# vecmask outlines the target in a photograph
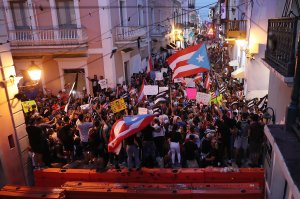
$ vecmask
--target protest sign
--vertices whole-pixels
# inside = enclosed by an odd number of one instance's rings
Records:
[[[138,113],[139,115],[148,114],[148,109],[146,108],[138,107]]]
[[[201,103],[205,105],[209,105],[211,96],[210,94],[199,92],[197,92],[196,99],[197,103]]]
[[[157,95],[158,93],[158,85],[145,85],[144,88],[144,94],[147,95]]]
[[[169,87],[159,87],[159,93],[165,91],[169,89]]]
[[[163,73],[161,72],[156,72],[155,75],[155,80],[159,81],[163,80]]]
[[[197,91],[197,89],[195,88],[186,88],[187,98],[191,100],[192,100],[196,99]]]
[[[123,98],[122,98],[115,100],[111,102],[110,103],[111,108],[114,114],[115,113],[119,112],[127,108],[126,104]]]
[[[85,105],[81,105],[80,108],[83,110],[88,110],[90,108],[90,104],[83,104]]]
[[[36,111],[37,109],[37,105],[35,101],[33,100],[29,100],[31,101],[27,101],[21,102],[21,103],[24,113],[28,113],[28,112],[32,111],[32,105],[36,105]]]
[[[100,83],[101,89],[107,88],[107,80],[105,79],[101,79],[103,80],[99,80],[98,83],[99,85]]]

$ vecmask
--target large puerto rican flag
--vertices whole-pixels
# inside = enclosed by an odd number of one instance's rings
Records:
[[[139,94],[138,93],[137,103],[140,103],[143,99],[145,95],[144,94],[144,81],[143,81]]]
[[[173,79],[177,78],[190,76],[201,72],[206,72],[211,69],[210,68],[210,64],[206,49],[206,45],[203,41],[202,43],[197,45],[191,46],[180,51],[168,58],[167,61],[169,65],[173,72]]]
[[[110,137],[108,147],[108,152],[119,154],[122,144],[121,144],[123,140],[132,135],[138,132],[139,132],[148,126],[153,120],[156,115],[150,114],[146,114],[144,115],[138,115],[129,117],[125,117],[122,119],[117,120],[112,127],[112,128],[110,132]]]

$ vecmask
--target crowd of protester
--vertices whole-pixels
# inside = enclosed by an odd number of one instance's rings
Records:
[[[94,163],[99,170],[111,167],[119,168],[124,165],[131,171],[134,167],[138,170],[144,167],[178,168],[176,167],[201,168],[209,166],[220,167],[235,165],[239,167],[258,167],[262,165],[263,123],[261,113],[256,106],[249,108],[242,93],[243,83],[231,77],[232,68],[227,64],[230,60],[226,47],[214,42],[207,47],[212,69],[209,74],[217,80],[211,82],[210,89],[204,87],[204,82],[208,73],[204,74],[203,78],[196,81],[196,91],[208,93],[215,90],[222,85],[227,87],[219,104],[204,105],[197,103],[193,100],[188,100],[185,94],[185,83],[173,83],[170,68],[162,81],[156,81],[151,74],[143,73],[134,74],[128,84],[119,85],[114,89],[110,88],[102,89],[99,84],[93,84],[93,93],[89,96],[86,92],[80,97],[71,97],[70,102],[66,108],[69,98],[69,89],[61,90],[56,96],[51,93],[39,93],[35,100],[38,106],[33,106],[31,111],[26,114],[27,131],[31,149],[30,149],[34,166],[39,167],[43,166],[52,167],[54,163],[66,164],[82,160],[85,164]],[[149,96],[137,104],[137,97],[143,81],[147,84],[156,84],[170,87],[170,100],[159,104],[160,113],[151,124],[140,132],[127,138],[123,141],[121,151],[118,155],[109,153],[107,149],[111,128],[115,121],[126,115],[138,115],[138,107],[148,108],[150,114],[153,107],[153,97]],[[127,104],[127,109],[113,114],[109,104],[111,101],[123,97]],[[168,68],[166,61],[161,58],[154,60],[154,71],[158,71],[162,68]],[[80,108],[85,104],[90,104],[89,108]]]

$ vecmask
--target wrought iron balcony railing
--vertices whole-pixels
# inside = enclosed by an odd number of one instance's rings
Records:
[[[11,44],[12,48],[17,46],[18,47],[23,46],[21,47],[44,46],[48,46],[77,45],[87,43],[88,38],[87,33],[85,28],[71,28],[51,29],[47,29],[40,28],[36,29],[14,30],[9,30],[9,40]]]
[[[151,31],[150,30],[150,35],[153,37],[163,37],[167,32],[167,28],[162,26],[158,26],[154,27],[150,27]]]
[[[226,34],[227,38],[245,39],[246,38],[247,24],[247,20],[227,20],[226,27]]]
[[[126,42],[135,40],[139,38],[140,37],[145,37],[147,32],[146,29],[146,27],[140,26],[124,26],[122,27],[116,27],[115,30],[115,41],[119,42],[122,41]]]
[[[298,20],[295,18],[283,18],[279,19],[268,19],[268,32],[267,47],[265,53],[265,61],[273,68],[279,73],[285,77],[293,77],[295,72],[296,55],[296,51],[298,39],[297,34],[298,30]]]

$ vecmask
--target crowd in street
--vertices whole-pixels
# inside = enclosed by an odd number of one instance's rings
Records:
[[[220,167],[235,165],[239,167],[260,167],[262,163],[263,127],[262,112],[254,105],[249,107],[243,93],[243,81],[231,78],[232,67],[228,64],[230,60],[226,46],[218,43],[208,44],[207,50],[211,65],[211,70],[203,74],[201,78],[195,80],[195,87],[197,91],[206,93],[215,92],[216,96],[220,95],[219,88],[223,87],[222,98],[208,105],[204,105],[188,99],[185,92],[186,82],[173,83],[172,72],[164,59],[158,56],[154,61],[154,71],[159,71],[163,68],[167,68],[167,72],[163,73],[163,80],[157,81],[152,76],[153,71],[134,74],[128,84],[118,85],[114,89],[110,88],[103,89],[98,83],[92,82],[94,92],[90,95],[85,93],[80,97],[69,97],[69,89],[64,89],[57,94],[40,92],[35,99],[37,106],[33,106],[31,111],[26,114],[27,131],[29,139],[32,158],[35,167],[45,166],[50,167],[55,163],[65,164],[77,161],[96,164],[99,170],[111,167],[119,168],[125,166],[130,170],[145,167],[175,168],[179,167],[190,168],[201,168],[209,166]],[[123,140],[121,151],[118,155],[108,152],[107,148],[109,141],[111,128],[116,121],[124,116],[137,115],[139,107],[147,108],[150,114],[154,108],[154,96],[146,96],[141,102],[137,103],[137,97],[143,83],[150,85],[169,86],[170,99],[155,105],[159,112],[151,124],[139,132]],[[125,100],[128,108],[113,114],[109,103],[121,97]],[[208,88],[204,83],[209,74],[211,81]],[[97,76],[90,80],[97,81]],[[83,108],[84,104],[90,105]]]

